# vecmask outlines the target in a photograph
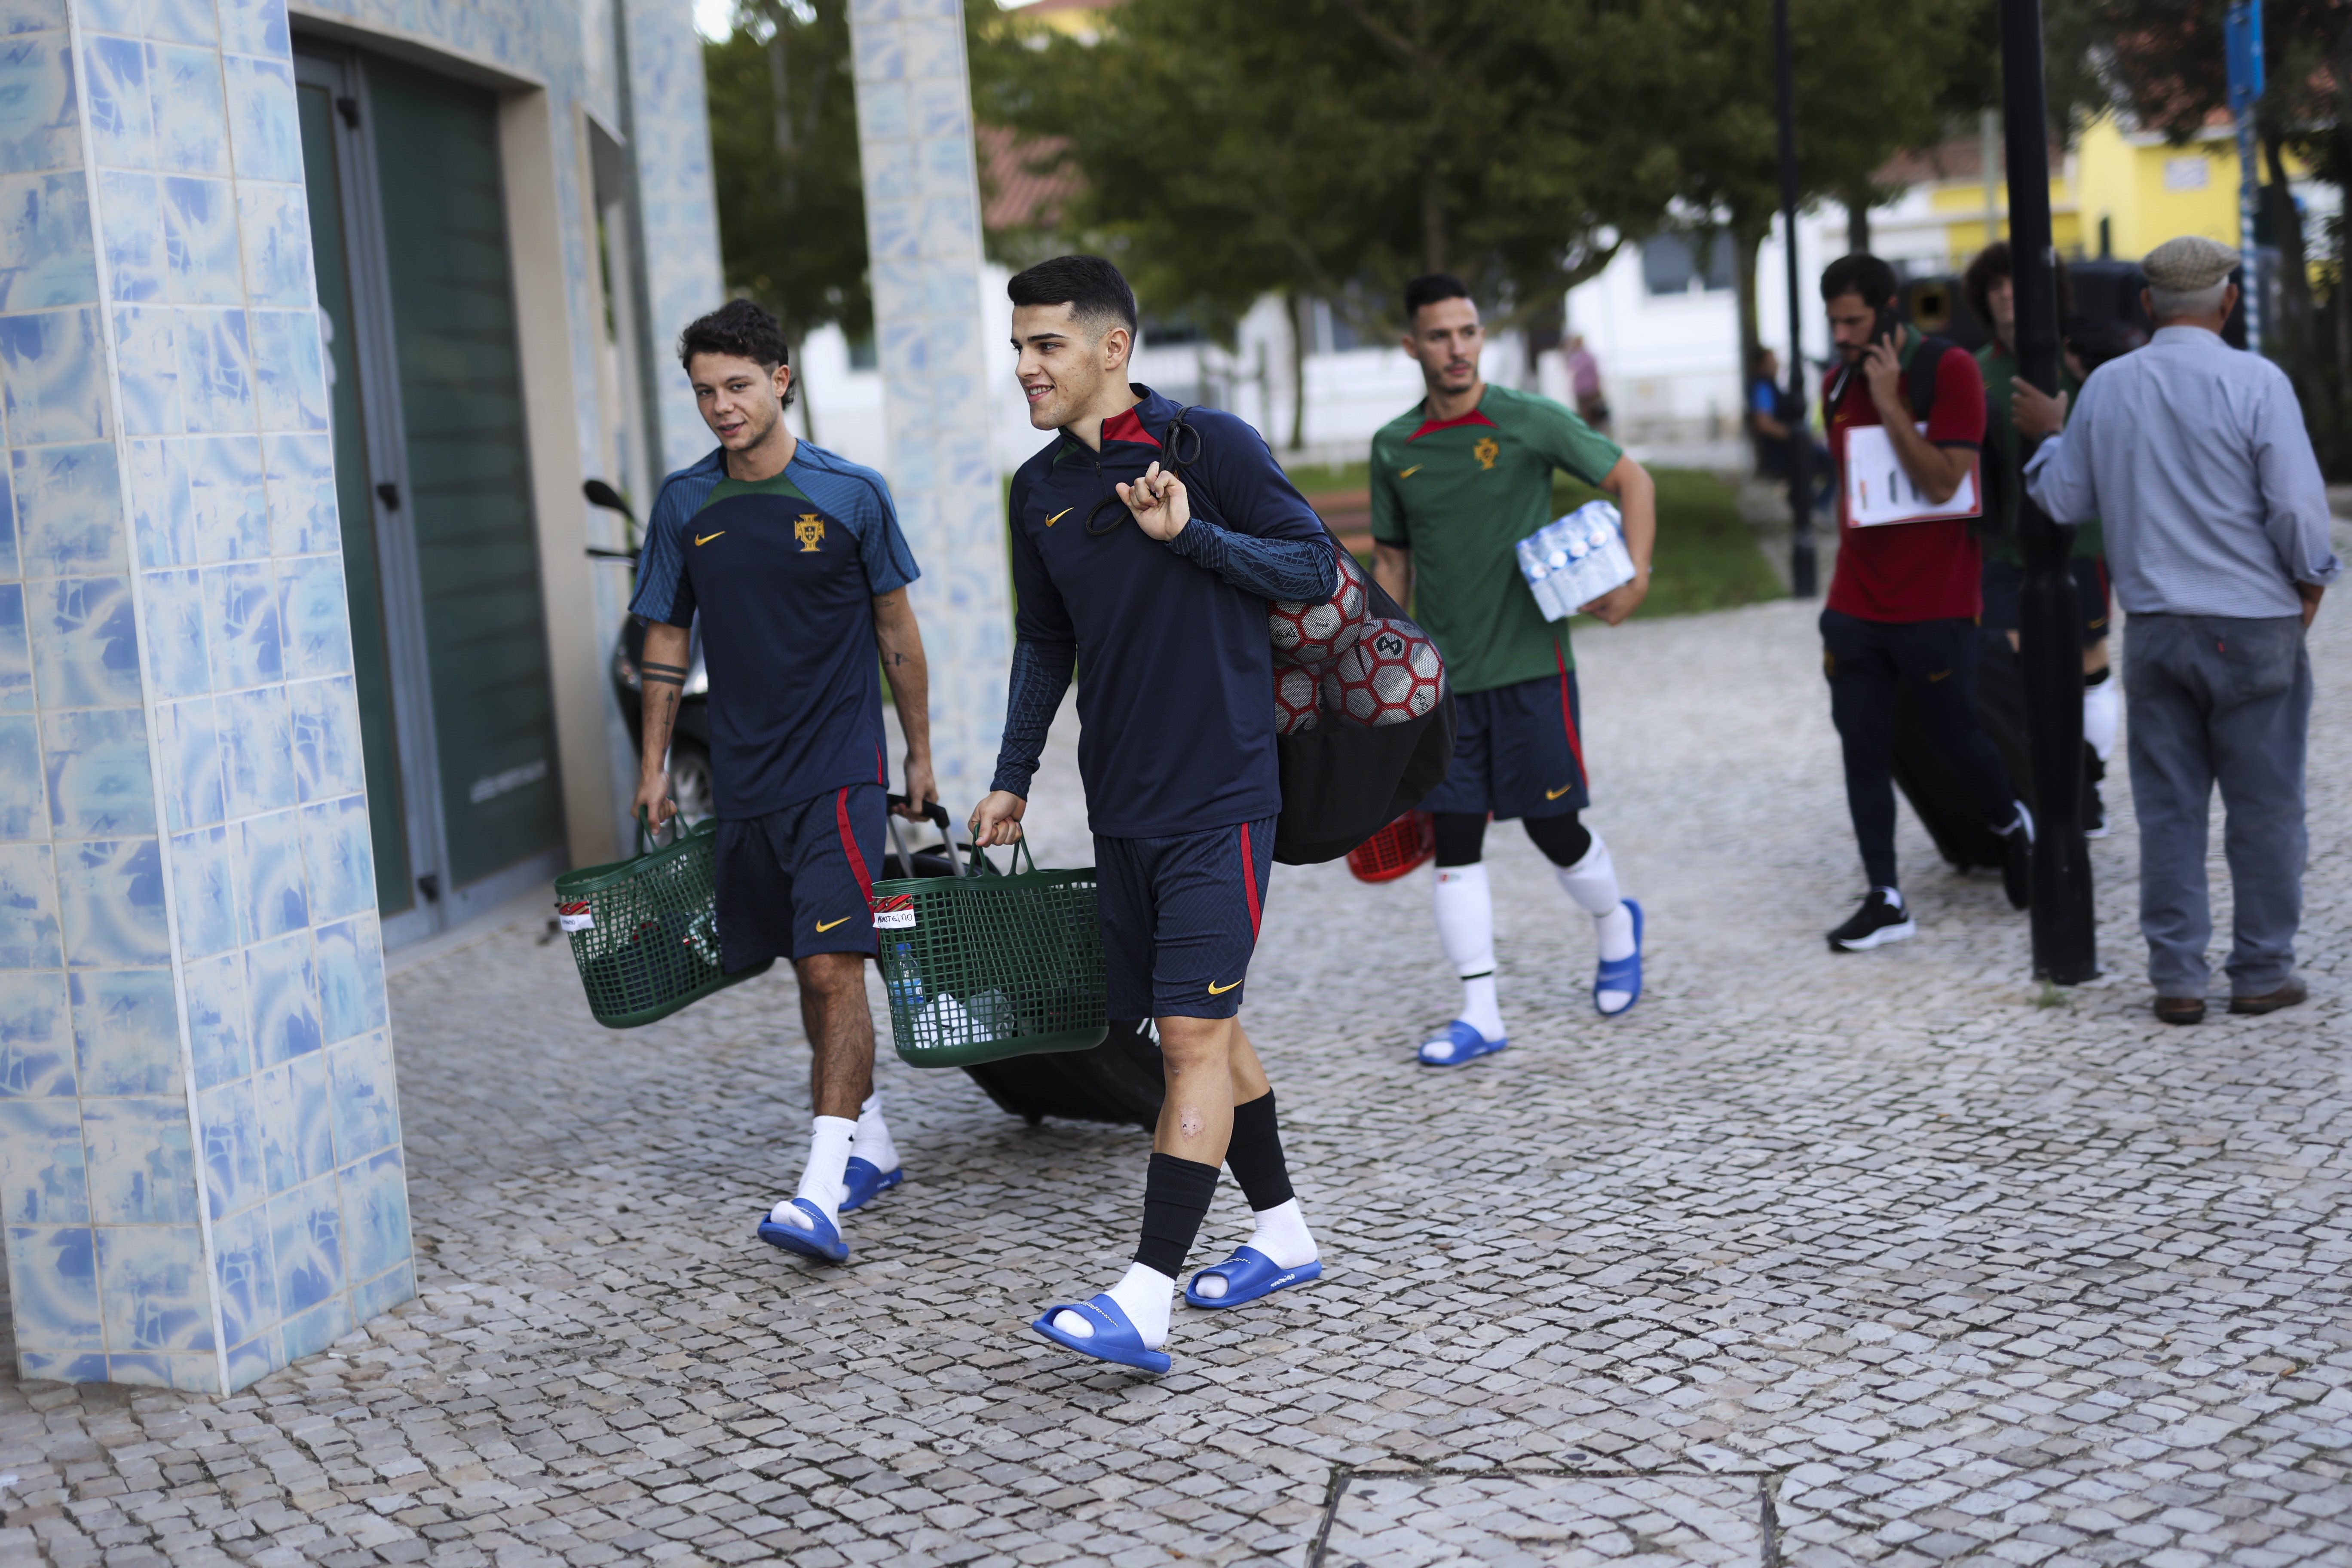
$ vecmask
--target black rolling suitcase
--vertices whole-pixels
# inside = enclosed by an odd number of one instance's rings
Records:
[[[2003,864],[2003,846],[1970,790],[1937,749],[1919,713],[1916,692],[1906,685],[1897,692],[1893,752],[1894,779],[1932,837],[1940,854],[1955,869],[1998,868]],[[1978,720],[2001,755],[2015,790],[2032,806],[2032,788],[2020,659],[2000,631],[1979,630]]]
[[[997,1106],[1034,1125],[1046,1117],[1155,1128],[1164,1091],[1160,1052],[1150,1021],[1113,1021],[1104,1044],[1090,1049],[1016,1057],[962,1068]],[[909,851],[903,843],[896,816],[888,821],[895,849],[885,858],[886,879],[955,875],[950,820],[944,808],[934,802],[925,816],[941,832],[943,842],[934,848]],[[891,804],[902,804],[904,797],[892,795]]]

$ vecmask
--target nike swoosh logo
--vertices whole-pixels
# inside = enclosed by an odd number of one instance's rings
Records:
[[[696,538],[695,542],[698,547],[723,535],[725,531],[719,531],[707,536],[699,536]]]
[[[1057,513],[1053,517],[1045,520],[1045,526],[1050,528],[1063,517],[1075,508],[1066,508],[1061,512]]]
[[[1242,982],[1234,982],[1222,986],[1212,983],[1208,985],[1209,994],[1213,995],[1222,994],[1238,986]]]
[[[1576,787],[1572,784],[1555,790],[1548,791],[1546,796],[1547,801],[1555,800]]]
[[[1929,683],[1937,682],[1948,678],[1953,672],[1949,669],[1939,672],[1932,672],[1927,677]]]
[[[1415,465],[1414,467],[1400,471],[1398,476],[1400,479],[1408,479],[1419,471],[1423,465]]]
[[[814,929],[819,933],[824,933],[844,923],[852,917],[842,917],[830,922],[816,922]]]

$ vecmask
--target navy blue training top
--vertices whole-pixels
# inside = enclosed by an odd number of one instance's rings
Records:
[[[1280,806],[1266,595],[1238,586],[1181,548],[1202,521],[1212,525],[1193,549],[1213,547],[1216,529],[1263,539],[1324,542],[1327,532],[1254,427],[1223,411],[1192,408],[1186,423],[1202,437],[1200,457],[1183,470],[1193,521],[1173,548],[1144,534],[1113,489],[1166,456],[1160,440],[1179,405],[1139,386],[1140,404],[1104,424],[1099,455],[1065,432],[1017,470],[1008,497],[1013,579],[1019,600],[1016,636],[1063,668],[1075,652],[1082,729],[1078,751],[1092,832],[1109,837],[1155,837],[1204,831],[1277,816]]]
[[[721,450],[666,479],[652,511],[631,610],[646,619],[688,627],[698,611],[709,691],[713,786],[717,814],[725,820],[755,817],[847,784],[887,782],[872,599],[906,584],[919,574],[881,475],[802,440],[783,472],[761,482],[726,479]]]

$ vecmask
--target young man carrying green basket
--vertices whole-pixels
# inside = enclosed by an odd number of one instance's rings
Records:
[[[698,615],[710,686],[711,766],[717,818],[716,920],[723,969],[731,973],[783,955],[793,963],[813,1057],[811,1152],[795,1194],[777,1203],[757,1228],[762,1241],[823,1261],[847,1259],[839,1215],[900,1181],[899,1163],[872,1084],[875,1035],[865,987],[865,962],[875,952],[871,871],[882,859],[887,784],[877,647],[907,738],[905,816],[918,816],[936,797],[929,756],[926,661],[905,586],[919,574],[881,476],[794,437],[782,420],[793,390],[785,341],[773,317],[739,299],[689,325],[678,351],[719,450],[666,480],[653,509],[632,610],[648,623],[643,656],[644,731],[638,806],[656,826],[673,813],[665,763]]]
[[[1049,1309],[1034,1328],[1080,1354],[1162,1373],[1175,1279],[1210,1206],[1221,1163],[1230,1164],[1256,1217],[1251,1243],[1192,1279],[1186,1299],[1200,1308],[1233,1308],[1318,1276],[1321,1264],[1289,1184],[1269,1082],[1236,1016],[1265,897],[1280,805],[1266,601],[1327,601],[1338,586],[1338,563],[1323,528],[1252,428],[1220,412],[1194,409],[1176,431],[1177,405],[1126,379],[1137,324],[1133,294],[1115,267],[1098,258],[1065,257],[1029,268],[1010,282],[1018,374],[1034,426],[1057,436],[1016,474],[1009,497],[1013,569],[1020,604],[1004,738],[992,789],[971,815],[975,843],[1014,843],[1048,729],[1075,667],[1079,672],[1080,762],[1097,858],[1097,897],[1109,1017],[1157,1018],[1168,1088],[1145,1185],[1141,1242],[1123,1279],[1083,1304]],[[1182,461],[1192,489],[1160,466]]]

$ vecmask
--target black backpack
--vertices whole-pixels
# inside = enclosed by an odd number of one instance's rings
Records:
[[[1429,712],[1399,724],[1372,728],[1339,722],[1276,738],[1282,802],[1272,858],[1284,864],[1313,864],[1339,858],[1419,804],[1443,779],[1451,763],[1457,726],[1451,691]],[[1164,465],[1183,471],[1201,458],[1204,443],[1202,432],[1186,422],[1192,407],[1181,405],[1163,435]],[[1367,572],[1367,617],[1385,617],[1421,631]],[[1187,472],[1185,482],[1214,510],[1214,499]],[[1336,552],[1345,548],[1326,524],[1324,536]]]

